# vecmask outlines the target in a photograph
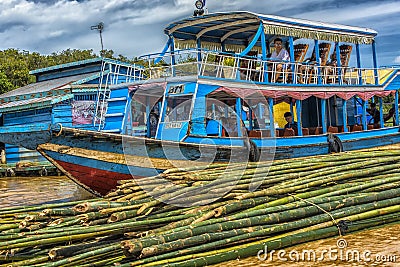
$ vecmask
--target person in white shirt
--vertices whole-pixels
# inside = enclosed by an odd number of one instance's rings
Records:
[[[271,55],[271,59],[274,60],[286,61],[290,61],[290,56],[287,50],[283,47],[282,40],[281,38],[277,38],[274,40],[274,44],[275,50]],[[278,77],[282,71],[284,64],[280,63],[275,63],[276,65],[275,72],[276,70],[276,77]]]

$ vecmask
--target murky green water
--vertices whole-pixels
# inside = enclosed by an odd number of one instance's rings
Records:
[[[62,202],[87,199],[92,197],[92,195],[83,189],[64,176],[49,176],[45,177],[4,177],[0,178],[0,207],[5,207],[27,205],[34,205],[44,203]]]

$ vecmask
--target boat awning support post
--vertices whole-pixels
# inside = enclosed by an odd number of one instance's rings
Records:
[[[151,136],[151,130],[149,118],[150,116],[150,97],[148,96],[146,96],[146,122],[147,120],[146,127],[146,135],[149,139]]]
[[[383,98],[381,97],[379,97],[379,103],[380,119],[380,124],[381,128],[384,128],[384,119],[383,110],[384,112],[383,107]],[[375,121],[374,123],[376,123]]]
[[[261,35],[261,44],[262,52],[263,68],[262,68],[264,71],[264,80],[261,82],[265,82],[268,81],[268,67],[266,62],[265,62],[267,59],[267,55],[268,49],[266,41],[267,40],[266,35],[264,32]]]
[[[253,111],[251,107],[252,107],[251,102],[251,100],[248,101],[249,113],[249,130],[253,130]]]
[[[347,119],[347,100],[344,100],[343,98],[342,104],[343,104],[342,108],[343,112],[342,111],[343,118],[342,116],[343,124],[343,130],[344,132],[348,132],[347,124],[348,126]]]
[[[377,59],[376,46],[375,39],[372,43],[373,62],[374,71],[375,85],[378,85],[379,84],[378,69],[377,70],[378,66]]]
[[[170,37],[167,42],[165,46],[160,54],[160,56],[155,59],[153,63],[156,64],[160,62],[163,58],[168,50],[169,49],[171,48],[171,42],[174,40],[172,39],[174,38]],[[150,65],[150,62],[149,63]]]
[[[252,40],[249,44],[239,55],[241,57],[242,57],[248,54],[255,45],[259,39],[260,37],[264,32],[264,28],[262,23],[261,22],[257,32]]]
[[[170,43],[169,47],[170,45],[171,59],[171,64],[172,76],[175,77],[175,67],[176,63],[175,52],[175,47],[174,40],[172,36],[168,37],[170,38],[169,43]]]
[[[273,98],[268,98],[269,117],[270,123],[270,133],[271,137],[275,137],[275,129],[274,118],[274,114],[273,110],[274,102]]]
[[[295,69],[295,65],[294,63],[295,61],[294,46],[293,42],[294,44],[293,36],[289,36],[289,40],[290,56],[290,61],[292,64],[291,63],[292,80],[295,85],[297,83],[295,79],[296,79]]]
[[[358,81],[359,85],[362,85],[362,80],[361,63],[360,46],[361,45],[357,43],[356,46],[357,65],[358,70],[357,71],[358,77]]]
[[[290,111],[294,119],[294,114],[293,101],[291,97],[290,100]]]
[[[321,99],[321,110],[322,126],[322,132],[325,133],[327,132],[327,124],[326,107],[327,103],[326,99]]]
[[[395,95],[395,108],[394,106],[395,110],[395,126],[398,126],[399,124],[399,92],[400,91],[396,90]]]
[[[236,98],[236,111],[237,125],[238,137],[242,137],[243,136],[242,129],[242,122],[241,118],[242,110],[241,100],[240,98]]]
[[[341,86],[343,84],[342,73],[343,73],[341,68],[340,51],[340,42],[337,42],[336,45],[336,51],[335,49],[336,55],[336,57],[337,61],[336,59],[338,70],[338,81]]]
[[[367,110],[366,112],[367,106],[367,102],[366,100],[362,100],[362,124],[363,130],[367,130],[368,129],[367,124]]]
[[[202,60],[201,51],[201,39],[199,38],[196,40],[197,44],[197,51],[198,49],[197,58],[199,64],[200,64]]]
[[[297,134],[298,136],[302,136],[302,115],[301,117],[302,109],[302,101],[300,100],[296,100],[296,105],[297,121]]]
[[[317,64],[317,83],[320,84],[322,83],[321,71],[320,67],[321,63],[320,65],[321,60],[320,62],[319,45],[319,40],[314,40],[315,46],[315,53],[317,62],[316,66]]]

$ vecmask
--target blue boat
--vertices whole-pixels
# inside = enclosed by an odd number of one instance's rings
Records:
[[[164,29],[169,40],[161,53],[142,56],[142,63],[146,62],[142,79],[110,86],[99,87],[92,129],[76,129],[65,125],[44,123],[0,128],[0,141],[37,150],[72,179],[94,193],[103,195],[115,188],[118,180],[155,175],[166,169],[193,166],[202,166],[217,162],[269,161],[275,159],[320,155],[400,143],[399,122],[399,109],[400,67],[378,67],[375,38],[378,33],[371,29],[247,12],[228,12],[194,16],[171,23]],[[361,51],[369,48],[373,67],[362,67]],[[284,60],[275,56],[282,51],[280,44],[286,45],[287,56]],[[130,93],[119,98],[117,93],[122,91]]]

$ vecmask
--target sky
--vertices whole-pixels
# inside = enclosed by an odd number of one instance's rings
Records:
[[[42,0],[0,0],[0,49],[14,48],[44,54],[61,51],[69,48],[74,49],[92,49],[97,52],[101,49],[99,33],[89,28],[103,21],[105,26],[103,34],[104,47],[129,58],[161,51],[167,40],[163,30],[169,23],[193,15],[195,0]],[[400,0],[207,0],[206,4],[209,12],[236,11],[245,11],[307,19],[371,28],[378,31],[377,43],[378,65],[400,64]],[[370,49],[364,53],[362,49],[362,60],[370,60]]]

